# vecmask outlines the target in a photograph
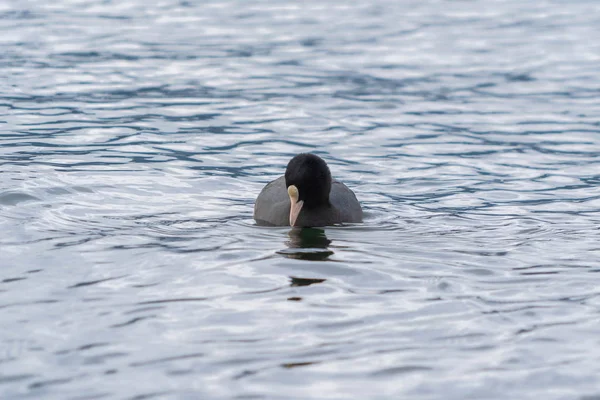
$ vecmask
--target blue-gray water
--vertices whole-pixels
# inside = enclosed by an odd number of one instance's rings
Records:
[[[0,4],[0,396],[4,399],[567,399],[588,400],[600,398],[600,5],[599,1],[335,1],[81,1],[6,0]],[[290,233],[290,229],[257,227],[252,220],[253,201],[264,184],[282,173],[291,155],[309,150],[328,160],[333,175],[354,189],[368,216],[362,225]]]

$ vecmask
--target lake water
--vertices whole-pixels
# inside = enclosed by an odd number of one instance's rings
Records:
[[[485,1],[197,1],[5,0],[0,5],[0,394],[1,399],[572,399],[600,400],[600,2],[595,0]],[[253,202],[263,185],[282,174],[289,159],[299,152],[315,152],[327,160],[334,176],[353,188],[367,213],[364,224],[300,231],[256,226],[252,218]]]

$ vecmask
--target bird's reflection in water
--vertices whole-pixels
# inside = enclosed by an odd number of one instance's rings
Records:
[[[327,247],[332,242],[327,237],[323,229],[313,228],[293,228],[288,234],[290,240],[285,242],[288,248],[277,252],[280,254],[289,258],[316,261],[323,261],[335,253]]]
[[[320,283],[325,282],[325,279],[306,278],[302,278],[291,276],[290,279],[290,286],[292,287],[307,286]]]

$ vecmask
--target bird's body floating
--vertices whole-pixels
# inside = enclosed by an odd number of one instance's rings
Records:
[[[354,193],[344,184],[332,178],[328,167],[324,160],[317,156],[312,154],[303,153],[296,156],[288,163],[285,175],[271,182],[265,186],[257,198],[254,209],[254,218],[258,225],[308,227],[317,227],[337,224],[362,222],[362,209]]]

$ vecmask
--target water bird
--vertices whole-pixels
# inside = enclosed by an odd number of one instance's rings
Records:
[[[343,223],[353,223],[362,222],[362,209],[353,191],[341,182],[332,178],[329,168],[324,160],[315,154],[301,153],[292,158],[288,164],[284,175],[267,184],[262,190],[256,200],[254,208],[254,218],[258,225],[275,226],[310,227],[320,227]]]

